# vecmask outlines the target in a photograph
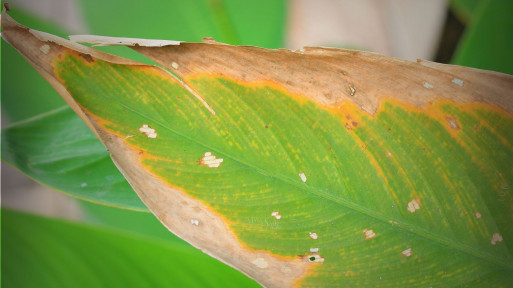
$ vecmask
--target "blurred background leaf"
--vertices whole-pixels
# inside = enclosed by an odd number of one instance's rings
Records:
[[[204,254],[181,243],[173,243],[112,229],[104,229],[35,216],[3,209],[2,226],[2,233],[10,236],[3,239],[2,256],[9,261],[2,266],[2,283],[4,287],[167,287],[259,287],[256,283],[235,270]],[[9,220],[5,221],[6,216]]]
[[[511,15],[513,11],[513,1],[503,0],[484,0],[480,1],[471,1],[466,4],[470,15],[470,20],[467,28],[451,62],[454,64],[513,74],[513,57],[511,57],[511,51],[513,51],[513,18]]]

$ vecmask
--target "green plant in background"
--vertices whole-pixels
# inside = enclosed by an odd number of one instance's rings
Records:
[[[475,282],[471,283],[478,286],[487,283],[493,285],[507,284],[512,279],[504,274],[512,268],[508,249],[503,246],[511,242],[506,242],[510,235],[507,226],[509,214],[507,210],[511,208],[511,202],[508,202],[511,196],[507,188],[510,186],[511,171],[508,170],[508,161],[511,160],[511,148],[506,144],[506,148],[500,146],[502,142],[497,140],[497,135],[502,135],[507,143],[511,143],[511,136],[508,132],[512,126],[511,116],[505,116],[493,110],[483,109],[469,114],[467,110],[448,104],[441,105],[438,109],[443,113],[449,113],[454,116],[454,119],[438,119],[432,115],[426,118],[394,103],[388,103],[388,112],[379,114],[379,120],[375,122],[356,110],[348,114],[354,118],[354,122],[345,123],[345,126],[338,127],[338,121],[333,116],[318,109],[316,106],[308,103],[300,105],[286,98],[280,90],[268,89],[265,95],[271,99],[261,98],[262,103],[248,103],[248,110],[231,111],[233,117],[233,113],[241,113],[241,115],[235,115],[242,119],[247,116],[251,121],[256,121],[251,117],[252,110],[258,110],[258,107],[271,105],[275,109],[269,111],[294,111],[296,108],[298,115],[310,115],[311,123],[303,119],[305,127],[304,131],[308,131],[308,127],[315,127],[316,121],[321,121],[321,126],[325,131],[320,134],[311,135],[313,139],[324,139],[325,142],[333,145],[313,147],[313,144],[305,144],[309,149],[306,150],[316,154],[310,155],[313,159],[322,159],[323,156],[331,153],[342,159],[345,154],[355,158],[343,158],[350,163],[357,163],[356,159],[365,159],[365,153],[356,149],[358,143],[352,141],[340,143],[333,140],[338,138],[347,139],[347,124],[366,145],[366,147],[374,155],[381,155],[384,158],[377,159],[380,164],[393,157],[407,161],[412,157],[423,157],[421,153],[416,156],[410,151],[403,155],[399,152],[403,146],[422,148],[423,145],[431,148],[440,147],[440,143],[435,143],[439,138],[433,138],[432,134],[441,137],[442,146],[438,152],[446,153],[448,151],[458,150],[457,143],[452,143],[451,137],[437,121],[444,123],[449,120],[449,124],[460,125],[463,123],[464,134],[473,137],[475,131],[487,132],[487,127],[497,127],[498,130],[494,133],[485,134],[477,146],[468,146],[466,151],[481,152],[479,145],[489,145],[491,143],[498,145],[494,151],[498,152],[487,156],[493,164],[477,161],[479,164],[476,168],[470,156],[463,154],[455,156],[458,161],[454,162],[452,171],[464,171],[453,175],[452,179],[458,179],[459,182],[453,186],[448,183],[446,185],[450,185],[442,189],[444,192],[482,185],[482,187],[475,187],[473,191],[476,193],[496,186],[486,182],[491,179],[499,183],[498,186],[504,194],[502,199],[505,203],[496,203],[497,199],[484,199],[482,204],[480,201],[472,202],[480,208],[473,207],[472,219],[482,219],[492,221],[493,218],[502,234],[489,233],[494,246],[499,243],[503,257],[497,255],[494,247],[486,246],[476,248],[469,244],[473,241],[471,236],[468,243],[443,234],[444,228],[422,227],[422,222],[413,222],[401,218],[406,216],[395,215],[395,216],[379,214],[385,206],[405,204],[403,208],[415,211],[422,207],[422,212],[429,207],[429,199],[411,198],[409,194],[401,192],[402,197],[407,197],[394,202],[392,198],[363,197],[354,201],[347,201],[349,198],[339,198],[322,191],[331,191],[333,187],[340,186],[342,182],[332,181],[330,178],[319,178],[315,181],[316,170],[304,171],[308,175],[303,181],[316,188],[308,188],[306,191],[315,194],[322,199],[325,198],[325,200],[318,202],[318,199],[308,198],[308,202],[299,202],[294,200],[306,197],[298,195],[296,189],[302,190],[299,178],[293,180],[286,179],[277,174],[273,181],[277,182],[269,185],[282,185],[282,189],[290,192],[281,195],[281,197],[291,197],[288,202],[290,206],[283,206],[280,212],[283,215],[294,215],[308,218],[316,215],[315,213],[326,213],[325,216],[318,219],[326,219],[315,225],[323,226],[320,231],[314,231],[305,239],[293,244],[290,241],[299,241],[304,235],[295,235],[306,228],[313,230],[315,227],[307,226],[312,224],[300,223],[287,227],[287,216],[279,220],[284,223],[281,229],[289,229],[288,234],[291,238],[274,247],[272,252],[281,255],[293,253],[285,256],[306,255],[312,253],[311,256],[303,262],[308,263],[322,259],[315,255],[324,255],[326,259],[341,262],[336,264],[337,266],[315,266],[318,269],[316,273],[327,282],[315,282],[320,280],[314,276],[302,283],[309,286],[339,285],[345,281],[346,284],[365,286],[365,285],[411,286],[412,282],[401,282],[409,278],[402,277],[407,270],[409,273],[419,273],[426,276],[424,278],[415,277],[417,282],[412,284],[426,285],[438,281],[449,286],[464,283],[459,281],[468,281],[468,277],[474,277]],[[135,195],[122,176],[119,174],[109,159],[107,152],[95,139],[94,135],[82,124],[69,108],[62,108],[11,126],[3,131],[2,139],[3,159],[16,166],[30,176],[49,185],[70,194],[97,202],[139,210],[147,210]],[[133,278],[128,283],[145,283],[149,288],[161,283],[169,283],[173,277],[184,274],[181,271],[172,267],[195,269],[177,260],[184,258],[200,259],[202,256],[183,244],[169,245],[168,243],[158,243],[166,246],[161,249],[169,252],[169,257],[144,258],[144,254],[155,255],[157,252],[131,254],[132,251],[122,247],[137,247],[136,245],[158,247],[160,245],[150,241],[137,241],[126,235],[109,235],[106,231],[86,232],[84,227],[69,228],[70,224],[63,224],[58,222],[53,225],[51,220],[39,219],[10,212],[5,215],[20,222],[6,222],[14,225],[4,225],[4,231],[12,231],[12,235],[19,235],[19,240],[15,242],[4,242],[4,245],[14,247],[14,243],[28,238],[28,232],[36,234],[38,229],[29,229],[34,222],[45,228],[45,225],[57,227],[50,231],[63,231],[58,229],[73,230],[73,232],[63,234],[58,232],[47,236],[52,245],[44,245],[53,248],[51,254],[45,254],[34,242],[28,242],[26,246],[33,247],[34,253],[24,257],[17,257],[27,252],[19,249],[7,249],[11,255],[4,252],[4,256],[10,259],[18,258],[20,267],[23,263],[31,263],[34,258],[29,257],[32,255],[41,255],[42,258],[52,260],[53,255],[68,255],[57,262],[54,258],[50,266],[54,271],[65,271],[64,273],[53,273],[49,275],[60,275],[57,278],[47,277],[47,273],[36,274],[41,278],[38,283],[48,283],[49,286],[56,283],[62,283],[61,286],[66,286],[66,283],[75,283],[73,280],[80,277],[78,274],[87,269],[93,269],[89,277],[98,278],[98,283],[109,283],[102,277],[108,277],[98,272],[104,269],[95,269],[99,264],[93,261],[98,258],[92,257],[87,261],[79,247],[84,245],[75,245],[85,238],[81,235],[94,234],[90,241],[97,244],[90,246],[91,250],[101,255],[105,248],[94,249],[104,243],[107,248],[110,245],[119,249],[119,255],[127,255],[126,261],[113,261],[118,265],[109,265],[117,276],[126,275]],[[212,35],[218,40],[235,44],[244,43],[268,47],[280,47],[281,34],[266,39],[266,43],[244,38],[244,41],[238,42],[238,35],[256,35],[259,33],[244,33],[231,27],[250,29],[252,27],[246,16],[239,19],[235,16],[229,17],[235,23],[231,24],[225,20],[224,14],[234,15],[231,9],[237,9],[237,3],[223,2],[226,6],[219,6],[221,2],[204,2],[212,6],[197,6],[194,11],[207,11],[201,15],[214,15],[206,27],[218,27],[219,31],[224,31],[218,35],[203,32],[200,36]],[[223,214],[230,215],[230,211],[239,211],[230,222],[235,223],[233,227],[237,234],[249,247],[257,250],[266,250],[266,245],[270,243],[276,245],[274,242],[265,243],[266,237],[259,239],[254,229],[261,229],[261,232],[274,229],[277,232],[284,232],[269,220],[261,220],[257,217],[252,220],[250,217],[236,207],[224,206],[215,198],[203,199]],[[301,136],[301,127],[296,125],[301,122],[293,121],[294,125],[283,121],[292,121],[293,114],[284,114],[284,118],[260,112],[262,124],[257,134],[267,133],[280,127],[289,127],[289,134],[283,131],[277,133],[275,140],[284,143],[301,143],[301,138],[294,139],[294,135]],[[112,103],[104,103],[98,107],[93,102],[90,103],[80,90],[73,90],[80,86],[67,83],[67,87],[84,107],[93,112],[94,114],[107,120],[113,125],[101,128],[117,131],[116,133],[129,133],[120,127],[129,127],[136,124],[125,123],[115,124],[118,120],[108,118],[114,115],[122,115],[114,112],[116,106],[110,106]],[[225,269],[223,273],[234,273],[227,278],[236,279],[235,286],[250,285],[243,277],[211,260],[205,260],[205,267],[197,267],[197,271],[187,273],[204,273],[208,280],[200,280],[201,277],[185,278],[183,281],[194,281],[195,285],[227,286],[221,283],[226,279],[209,277],[211,273],[220,274],[221,272],[211,272],[210,269]],[[226,79],[219,83],[200,78],[191,81],[199,89],[205,93],[200,94],[215,95],[216,91],[225,91],[228,96],[232,91],[237,95],[251,95],[245,87]],[[220,127],[230,120],[224,118],[222,113],[218,113],[218,118],[212,118],[198,102],[176,90],[184,99],[176,100],[179,107],[190,107],[186,114],[197,119],[204,119],[195,123],[208,123],[209,120],[216,127]],[[311,247],[313,251],[303,248],[310,245],[312,240],[320,240],[313,242],[329,251],[330,244],[324,241],[337,238],[341,230],[352,229],[356,231],[345,231],[356,236],[351,242],[346,242],[348,246],[337,252],[343,257],[335,260],[329,254],[318,254],[315,251],[318,247]],[[193,177],[199,177],[192,174],[190,178],[185,177],[173,178],[171,172],[165,170],[166,168],[156,168],[153,172],[173,179],[172,183],[185,190],[199,192],[195,197],[202,198],[202,190],[197,185],[204,182],[190,179],[197,179]],[[372,175],[373,164],[362,164],[362,167],[358,169],[353,166],[342,175],[348,175],[343,181],[350,187],[357,187],[363,185],[357,182],[351,182],[351,179],[380,179],[380,176]],[[212,136],[215,132],[206,130],[194,136],[194,138],[184,137],[190,140],[184,142],[184,147],[189,147],[189,152],[177,151],[180,153],[169,158],[174,160],[181,159],[190,153],[192,156],[206,151],[193,147],[198,144],[196,139],[212,141],[212,138],[202,139],[202,134]],[[408,245],[402,249],[399,246],[388,245],[401,250],[395,251],[383,252],[382,247],[377,244],[374,247],[371,241],[377,241],[382,235],[394,234],[396,238],[390,236],[389,241],[407,239]],[[399,265],[405,265],[406,259],[413,259],[417,265],[423,261],[436,264],[434,267],[439,269],[428,272],[412,271]],[[22,270],[16,268],[16,263],[6,269],[7,281],[21,281],[19,282],[10,282],[12,285],[18,284],[30,286],[30,283],[22,277],[16,277],[16,273]],[[403,166],[396,164],[390,166],[382,166],[383,171],[374,172],[387,175],[384,179],[395,179],[394,181],[401,181],[401,178],[392,175]],[[286,170],[291,168],[291,174],[295,167],[287,167],[280,161],[281,168],[277,168],[277,163],[272,162],[262,164],[265,170],[256,172],[266,174],[266,171]],[[395,148],[393,155],[387,150],[380,151],[383,147],[373,146],[369,144],[372,139],[382,139]],[[237,187],[244,187],[244,184],[253,183],[255,177],[261,177],[250,174],[250,170],[260,169],[261,165],[247,165],[253,169],[249,169],[244,181],[236,184]],[[171,38],[171,39],[199,40],[186,37],[177,37],[147,36],[144,34],[131,35],[126,33],[96,33],[95,34],[114,34],[147,38]],[[233,155],[229,155],[230,148],[222,147],[221,141],[209,144],[225,155],[222,156],[226,159],[234,159]],[[438,183],[440,185],[445,182],[441,180],[435,174],[428,177],[430,172],[421,169],[418,172],[423,176],[413,177],[415,179],[431,177],[430,183]],[[400,127],[402,122],[412,125],[409,130],[397,129],[397,132],[392,132],[397,142],[390,140],[391,134],[385,131],[391,127]],[[141,137],[135,138],[130,143],[145,150],[154,149],[147,145]],[[62,65],[78,66],[83,65],[81,58],[66,58]],[[183,127],[177,131],[186,131],[187,121],[177,118],[169,122],[178,127]],[[420,130],[416,138],[401,138],[401,135],[414,128]],[[237,199],[237,203],[234,206],[244,206],[245,201],[251,200],[251,192]],[[63,69],[59,77],[72,81],[76,77],[64,71],[73,71],[72,69]],[[386,183],[393,187],[392,191],[400,191],[401,187],[409,187],[408,183]],[[398,257],[398,266],[387,265],[388,262],[381,262],[372,257],[379,257],[379,259],[389,259],[384,261],[391,261],[393,257]],[[480,172],[486,172],[483,182],[472,182],[468,178],[477,177]],[[344,258],[344,255],[355,257],[352,253],[354,248],[365,261],[358,262],[354,258]],[[324,224],[343,215],[344,223],[332,223],[333,228]],[[147,270],[148,263],[154,263],[153,259],[160,259],[159,268]],[[256,159],[252,158],[234,158],[243,164],[254,163]],[[375,193],[384,187],[382,183],[370,183],[377,185],[365,193],[372,192]],[[403,220],[392,224],[391,226],[382,224],[380,220]],[[283,14],[276,13],[276,23],[280,23],[283,28]],[[203,169],[196,167],[181,168],[181,172],[189,173],[194,169]],[[95,84],[99,92],[105,88],[102,83],[90,84],[92,88]],[[254,266],[265,266],[258,256],[255,260]],[[470,43],[462,46],[459,51],[472,51],[472,49],[464,47],[472,46]],[[464,264],[474,268],[464,272],[459,271]],[[471,41],[478,32],[472,32],[464,41]],[[282,2],[272,11],[284,11]],[[424,254],[421,253],[423,248],[411,250],[409,245],[416,245],[415,247],[425,247]],[[157,129],[160,137],[166,137],[164,129]],[[236,100],[228,97],[220,103],[229,103]],[[192,282],[175,283],[177,286],[186,285],[193,285]],[[269,143],[266,150],[270,150],[278,146]],[[217,101],[216,98],[207,98],[207,104]],[[357,227],[368,225],[372,226],[373,229],[362,229]],[[297,214],[298,207],[303,207],[304,214]],[[429,259],[435,255],[446,255],[447,257]],[[463,231],[453,232],[459,237],[466,232]],[[104,241],[105,238],[117,238],[113,242]],[[248,227],[242,227],[249,222],[249,232],[242,232]],[[167,269],[175,271],[177,274],[166,274]],[[155,112],[145,111],[143,114],[152,116]],[[151,167],[157,167],[149,161],[144,164]],[[371,248],[364,249],[363,245],[371,243]],[[106,66],[97,72],[102,73],[105,69],[113,69]],[[209,13],[205,7],[210,7],[215,13]],[[493,2],[486,7],[492,7],[499,4]],[[490,210],[490,215],[483,211],[493,208],[495,212]],[[481,267],[478,259],[484,260],[485,263]],[[459,52],[460,55],[467,55],[472,52]],[[415,233],[408,233],[407,229],[415,229]],[[322,238],[322,236],[332,233],[332,237]],[[453,211],[455,214],[451,216],[458,217],[459,211]],[[373,272],[383,273],[386,270],[386,274],[380,276]],[[368,175],[362,175],[362,171],[370,171]],[[230,197],[229,195],[220,196],[217,194],[217,198]],[[238,135],[237,130],[231,131],[231,134]],[[500,178],[493,169],[501,172]],[[103,110],[99,107],[108,107],[108,111]],[[187,16],[192,18],[203,19],[202,17]],[[139,273],[137,276],[130,273],[132,271]],[[469,139],[461,138],[460,141],[464,142]],[[267,214],[263,218],[270,218],[272,216]],[[244,219],[237,225],[237,219]],[[481,9],[487,13],[491,9]],[[206,170],[215,174],[216,170]],[[72,265],[65,264],[68,259]],[[268,5],[277,5],[274,1]],[[250,137],[241,133],[241,137]],[[279,151],[274,151],[276,155],[280,155]],[[221,190],[214,190],[216,193],[221,193]],[[443,225],[443,219],[437,222]],[[424,189],[431,189],[428,184]],[[454,224],[447,224],[454,229]],[[268,39],[279,39],[274,42]],[[213,108],[220,109],[218,104]],[[337,131],[342,134],[331,134]],[[371,222],[365,219],[370,216]],[[223,168],[231,164],[225,163]],[[178,255],[177,259],[170,255]],[[94,281],[86,286],[94,285]],[[280,140],[280,135],[286,136]],[[322,165],[316,168],[322,170]],[[340,246],[330,247],[340,249]],[[87,267],[81,267],[85,262]],[[278,220],[276,213],[273,217]],[[353,265],[346,265],[352,261]],[[188,75],[179,75],[183,78]],[[209,179],[215,182],[216,178]],[[488,229],[486,226],[479,229]],[[413,263],[407,264],[410,268]],[[66,267],[75,267],[67,270]],[[487,237],[485,243],[490,241]],[[228,192],[230,187],[225,187]],[[331,275],[331,280],[326,280]],[[504,7],[496,10],[504,10]],[[394,122],[401,118],[400,122]],[[421,185],[421,182],[413,185]],[[464,195],[472,195],[471,192]],[[310,203],[311,207],[304,203]],[[447,213],[452,210],[444,210]],[[202,177],[213,177],[213,176],[202,176]],[[321,238],[316,239],[319,234]],[[457,59],[464,59],[464,56]],[[94,79],[87,80],[94,82]],[[358,173],[351,176],[351,173]],[[270,186],[267,189],[274,189]],[[424,130],[427,134],[422,134]],[[334,268],[338,270],[328,270]],[[208,283],[203,281],[213,281]]]

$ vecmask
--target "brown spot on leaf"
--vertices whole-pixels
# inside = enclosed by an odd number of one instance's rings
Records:
[[[215,44],[216,42],[214,38],[212,37],[203,37],[202,40],[204,43],[211,44]]]
[[[93,57],[91,55],[83,53],[79,53],[79,56],[83,58],[86,62],[91,63],[95,62],[94,61]]]
[[[481,130],[481,126],[479,125],[475,125],[474,128],[475,131],[480,131]]]
[[[351,130],[358,127],[359,123],[360,122],[355,121],[349,114],[347,115],[346,116],[347,122],[345,122],[345,127],[347,130]]]

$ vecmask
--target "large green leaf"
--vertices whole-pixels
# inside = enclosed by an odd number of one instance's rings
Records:
[[[424,62],[412,63],[371,54],[332,49],[311,49],[295,52],[214,44],[188,43],[160,48],[133,48],[177,73],[180,79],[163,69],[118,59],[53,38],[47,43],[14,25],[5,35],[26,44],[16,46],[43,73],[109,149],[117,165],[145,203],[170,230],[216,257],[237,267],[261,283],[271,286],[415,286],[506,286],[512,282],[513,211],[511,189],[513,174],[513,122],[512,77],[503,74]],[[206,160],[207,153],[224,160],[211,163]]]
[[[2,232],[6,237],[2,237],[2,267],[2,286],[19,288],[28,287],[257,287],[258,285],[240,273],[218,262],[197,250],[182,245],[110,230],[101,229],[94,227],[24,214],[2,209]]]
[[[2,159],[37,181],[63,192],[79,198],[112,206],[120,206],[134,210],[147,211],[146,207],[140,200],[126,181],[113,164],[105,148],[83,122],[69,107],[64,107],[39,116],[17,123],[2,130]]]
[[[79,1],[84,9],[85,19],[91,19],[89,24],[93,34],[102,35],[123,35],[129,37],[161,39],[178,39],[188,41],[199,41],[204,37],[212,37],[216,40],[232,44],[256,45],[271,48],[277,48],[282,47],[285,39],[284,34],[286,6],[286,1],[278,0],[243,1],[229,0],[213,0],[165,1],[153,0],[149,1],[127,0],[106,1],[96,0]],[[113,21],[112,11],[122,17],[117,21]]]
[[[466,29],[463,39],[459,43],[458,48],[451,62],[455,64],[464,65],[484,69],[489,69],[513,75],[513,59],[510,55],[513,48],[513,17],[511,17],[511,11],[513,11],[513,1],[493,0],[485,0],[475,10],[473,20]]]

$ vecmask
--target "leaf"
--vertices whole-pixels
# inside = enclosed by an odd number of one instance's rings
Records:
[[[63,107],[40,116],[17,123],[2,130],[2,159],[32,178],[65,193],[94,202],[98,202],[112,206],[121,206],[125,208],[142,211],[147,211],[146,207],[135,194],[130,186],[111,161],[108,153],[103,146],[75,113],[67,107]]]
[[[504,286],[512,282],[513,209],[511,192],[513,152],[513,78],[505,74],[420,61],[416,63],[355,51],[321,48],[307,48],[302,51],[272,50],[244,46],[236,47],[218,43],[185,43],[157,48],[132,47],[167,69],[130,62],[11,24],[4,26],[4,36],[41,71],[106,146],[117,166],[150,210],[174,233],[213,256],[239,269],[263,285],[275,287],[298,286],[321,287],[338,286],[361,287],[388,286]],[[46,44],[47,53],[38,50]]]
[[[513,57],[509,56],[513,48],[513,39],[511,36],[513,33],[513,19],[510,12],[513,10],[513,1],[490,0],[483,1],[475,13],[474,19],[467,28],[451,63],[484,69],[492,69],[504,73],[513,74]]]
[[[190,247],[114,231],[109,231],[93,227],[30,215],[2,209],[2,232],[10,237],[3,237],[2,255],[4,260],[2,270],[2,286],[7,287],[210,287],[257,287],[258,285],[243,275]]]
[[[271,48],[277,48],[283,46],[286,21],[286,11],[287,1],[279,0],[242,1],[226,0],[205,0],[183,1],[172,0],[164,1],[155,0],[139,1],[135,0],[115,1],[107,1],[90,0],[81,2],[86,19],[92,19],[89,24],[91,28],[91,33],[99,35],[119,35],[123,33],[127,37],[166,39],[179,39],[189,41],[199,41],[204,37],[208,36],[220,41],[232,44],[243,44],[256,45]],[[117,11],[121,16],[118,21],[119,25],[112,25],[112,11]],[[125,19],[141,19],[141,15],[151,15],[151,17],[144,17],[143,21],[129,21]]]
[[[450,3],[451,10],[456,14],[460,21],[466,24],[472,22],[476,15],[479,8],[483,3],[488,0],[451,0]]]

